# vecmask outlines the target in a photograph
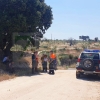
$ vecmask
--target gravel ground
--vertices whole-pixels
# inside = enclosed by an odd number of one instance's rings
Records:
[[[50,75],[46,73],[41,73],[38,75],[26,76],[20,77],[13,79],[1,82],[0,83],[0,100],[100,100],[100,80],[93,77],[83,77],[80,79],[76,79],[75,74],[75,70],[57,70],[55,73],[55,75]]]

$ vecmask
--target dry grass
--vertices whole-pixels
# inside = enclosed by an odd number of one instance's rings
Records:
[[[70,64],[69,68],[76,68],[76,63],[71,65]]]
[[[3,74],[1,74],[0,77],[0,81],[2,81],[12,79],[16,77],[15,75]]]
[[[5,66],[1,63],[0,64],[0,69],[3,69],[1,70],[3,71],[0,70],[0,81],[2,81],[14,78],[19,76],[23,76],[26,75],[24,76],[31,75],[32,70],[31,69],[32,67],[31,62],[32,64],[31,57],[32,56],[27,56],[29,57],[24,57],[20,59],[17,59],[19,60],[15,62],[15,64],[17,67],[15,71],[15,74],[14,75],[10,75],[10,74],[4,72],[3,70],[5,70]],[[74,49],[77,48],[82,49],[82,43],[79,43],[74,46],[69,46],[69,45],[67,42],[66,44],[60,43],[58,43],[54,45],[57,45],[58,49],[60,49],[65,48],[65,49],[64,53],[67,54],[72,54],[74,56],[78,56],[79,55],[81,51],[78,51]],[[59,71],[60,70],[67,70],[69,68],[75,68],[76,66],[76,64],[73,64],[69,66],[59,66],[57,67]],[[90,46],[91,49],[100,49],[97,45],[96,47],[96,43],[95,46],[93,42]],[[41,61],[39,58],[40,65],[39,63],[38,69],[41,73],[42,68]],[[40,51],[45,50],[45,49],[40,47],[39,49]],[[28,53],[32,53],[32,51],[28,51]],[[41,45],[48,45],[44,43],[44,44]],[[58,54],[60,53],[62,52],[58,52]]]

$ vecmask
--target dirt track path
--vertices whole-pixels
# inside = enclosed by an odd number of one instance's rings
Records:
[[[40,74],[42,75],[27,76],[16,78],[15,79],[6,81],[0,82],[0,100],[100,100],[100,81],[99,81],[95,79],[92,80],[92,79],[85,78],[81,79],[76,79],[75,74],[75,70],[58,70],[55,75],[50,75],[43,73]]]

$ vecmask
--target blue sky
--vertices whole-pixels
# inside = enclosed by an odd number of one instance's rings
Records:
[[[83,35],[90,36],[91,39],[95,39],[93,38],[98,37],[100,40],[99,36],[100,38],[100,0],[45,0],[46,4],[51,6],[52,7],[53,15],[53,22],[50,28],[47,30],[45,35],[44,36],[44,37],[50,39],[51,37],[51,33],[52,35],[52,39],[67,39],[71,38],[71,37],[75,39],[79,39],[79,36]]]

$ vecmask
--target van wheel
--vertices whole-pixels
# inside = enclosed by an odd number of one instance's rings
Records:
[[[80,77],[80,73],[79,72],[77,73],[76,71],[76,78],[79,79]]]

